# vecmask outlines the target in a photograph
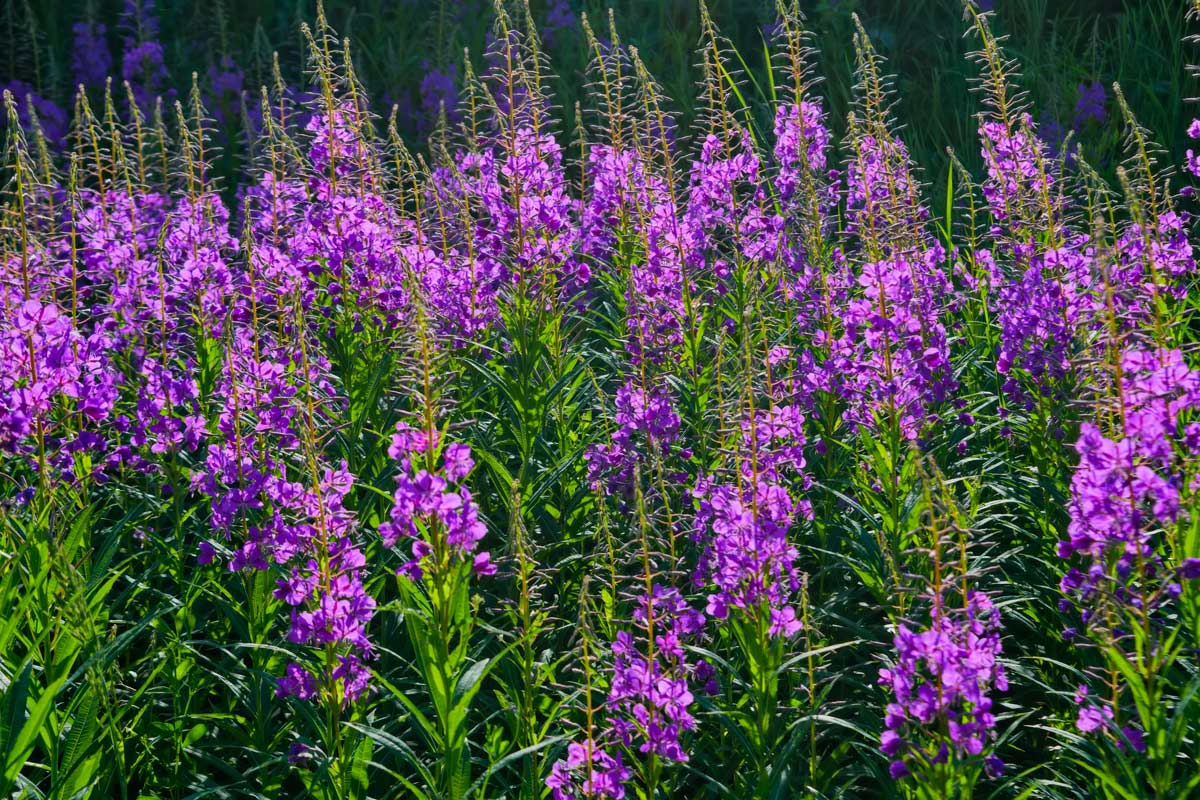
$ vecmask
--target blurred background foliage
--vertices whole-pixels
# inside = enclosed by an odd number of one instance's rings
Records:
[[[1005,36],[1008,54],[1020,65],[1041,134],[1054,144],[1069,132],[1095,166],[1111,166],[1119,145],[1115,126],[1103,124],[1114,109],[1112,83],[1120,83],[1139,118],[1178,160],[1184,148],[1185,47],[1184,0],[985,0],[997,14],[993,24]],[[934,176],[945,173],[948,146],[971,168],[979,169],[975,118],[980,105],[971,90],[973,75],[960,0],[815,0],[803,5],[818,53],[822,87],[835,123],[848,112],[853,70],[852,13],[858,14],[880,52],[889,59],[901,101],[895,112],[912,155]],[[404,134],[417,142],[429,129],[441,96],[452,82],[461,87],[464,47],[477,65],[489,39],[491,0],[326,0],[326,13],[332,26],[351,41],[357,70],[383,117],[394,103]],[[302,21],[314,19],[317,0],[156,0],[169,85],[185,92],[195,72],[202,88],[227,66],[238,70],[252,103],[259,85],[270,81],[273,53],[278,53],[285,80],[303,85]],[[690,121],[698,75],[693,54],[700,32],[696,0],[529,0],[557,74],[556,94],[567,127],[573,125],[573,107],[585,90],[583,71],[586,61],[579,15],[586,13],[599,33],[607,29],[606,13],[611,7],[624,42],[638,47],[650,69],[676,103],[684,126]],[[115,72],[120,70],[131,0],[4,0],[2,31],[8,45],[2,58],[3,84],[19,79],[67,107],[71,93],[74,25],[82,21],[103,22]],[[712,16],[748,66],[743,96],[769,121],[769,84],[764,78],[764,41],[775,19],[774,0],[708,0]],[[239,162],[230,158],[225,170],[231,179]]]

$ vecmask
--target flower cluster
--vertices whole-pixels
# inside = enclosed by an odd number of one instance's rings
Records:
[[[740,500],[736,489],[721,485],[707,487],[702,484],[696,491],[701,500],[698,524],[712,533],[702,559],[704,571],[714,590],[708,597],[708,613],[718,619],[727,618],[731,607],[753,615],[764,603],[768,608],[771,635],[791,636],[801,628],[795,610],[789,603],[789,598],[800,586],[794,563],[798,552],[787,538],[796,510],[788,493],[780,486],[764,482],[757,485],[750,498]]]
[[[91,88],[103,86],[106,79],[112,72],[112,59],[106,39],[107,29],[104,24],[91,21],[79,21],[72,26],[73,38],[72,70],[76,84]]]
[[[839,173],[829,167],[830,132],[825,122],[825,110],[817,103],[805,101],[797,105],[782,104],[776,109],[774,155],[776,170],[773,179],[774,190],[787,211],[783,216],[785,228],[798,230],[798,235],[784,254],[795,277],[803,276],[811,282],[823,279],[813,275],[815,254],[806,251],[818,248],[818,243],[830,232],[839,192]]]
[[[698,270],[707,267],[713,271],[722,287],[731,274],[730,257],[773,263],[783,248],[784,219],[775,211],[767,191],[767,184],[760,178],[761,162],[747,129],[725,139],[711,133],[705,139],[698,158],[692,165],[687,207],[682,221],[689,267]]]
[[[344,101],[331,108],[322,108],[320,113],[314,114],[304,128],[312,135],[308,150],[308,157],[314,169],[322,176],[343,177],[363,168],[365,159],[369,157],[358,133],[363,123],[362,110],[351,101]]]
[[[949,608],[941,595],[934,596],[928,628],[913,630],[906,621],[897,624],[894,642],[896,662],[880,670],[879,683],[889,690],[894,700],[888,704],[880,749],[892,761],[890,771],[894,779],[913,774],[919,777],[925,771],[952,758],[978,757],[983,753],[995,725],[990,691],[1007,691],[1007,677],[999,658],[1001,651],[998,612],[987,595],[976,590],[968,594],[964,608]],[[986,756],[987,770],[998,774],[1004,764],[994,755]]]
[[[418,118],[418,126],[425,131],[429,131],[436,125],[440,116],[444,113],[447,123],[456,123],[460,116],[457,107],[458,100],[456,87],[457,79],[457,66],[453,63],[443,70],[426,61],[422,64],[426,72],[419,85],[420,103],[420,114]]]
[[[774,156],[778,166],[774,182],[781,201],[787,203],[795,198],[804,181],[823,173],[828,168],[828,153],[831,135],[825,124],[825,113],[818,103],[805,101],[798,105],[780,105],[776,111]]]
[[[1020,238],[1029,236],[1031,232],[1055,229],[1061,222],[1060,200],[1055,189],[1056,178],[1047,168],[1045,145],[1034,133],[1034,122],[1027,113],[1013,124],[993,120],[983,122],[980,128],[982,152],[988,175],[982,189],[995,223],[992,229],[993,236],[1004,238],[1009,229]],[[1026,243],[1022,241],[1014,243],[1020,246]]]
[[[845,189],[849,230],[868,241],[878,241],[887,230],[912,231],[928,218],[928,211],[920,204],[918,188],[911,172],[907,147],[899,137],[867,134],[854,140],[854,153],[848,165]]]
[[[1186,153],[1185,165],[1186,170],[1194,176],[1200,177],[1200,156],[1197,156],[1194,150],[1189,148]],[[1193,140],[1200,139],[1200,119],[1193,119],[1187,130],[1188,137]]]
[[[593,445],[586,454],[589,480],[595,491],[607,490],[627,496],[632,493],[636,466],[655,451],[661,457],[670,454],[678,435],[681,422],[669,395],[663,390],[644,390],[629,380],[617,391],[615,421],[617,428],[613,433],[609,445]]]
[[[938,267],[945,254],[936,245],[917,255],[901,255],[865,265],[857,280],[862,295],[848,301],[841,320],[845,330],[832,345],[832,357],[828,366],[837,391],[850,402],[846,417],[852,424],[872,428],[895,425],[905,438],[916,439],[935,406],[946,399],[955,386],[950,360],[948,335],[940,317],[952,291],[946,274]]]
[[[66,110],[41,94],[29,83],[19,80],[12,80],[0,87],[0,98],[9,92],[14,99],[20,126],[28,133],[35,132],[34,119],[48,143],[52,146],[60,146],[65,142],[68,131],[68,116]]]
[[[1005,377],[1004,390],[1013,399],[1024,397],[1025,389],[1017,374],[1018,370],[1026,374],[1040,393],[1049,393],[1053,384],[1065,378],[1070,372],[1079,344],[1080,334],[1096,323],[1101,309],[1096,277],[1093,272],[1093,253],[1073,247],[1062,247],[1039,254],[1023,274],[1009,282],[996,275],[991,277],[999,286],[996,302],[996,312],[1001,334],[997,371]]]
[[[621,752],[617,750],[614,755],[590,740],[584,743],[572,742],[568,745],[568,758],[555,762],[544,784],[552,790],[553,800],[573,800],[577,798],[611,798],[615,800],[623,800],[626,795],[625,784],[633,774],[624,764]]]
[[[696,518],[697,536],[704,546],[695,579],[709,588],[707,613],[715,619],[727,619],[731,608],[765,622],[770,636],[793,636],[801,627],[792,599],[801,586],[796,564],[798,553],[788,536],[796,519],[811,518],[811,505],[806,501],[794,501],[786,485],[798,478],[805,487],[803,415],[796,406],[787,406],[758,411],[753,419],[744,421],[739,468],[743,474],[740,489],[701,478],[692,494],[700,501]]]
[[[401,606],[414,641],[437,637],[444,663],[417,663],[442,730],[454,730],[491,673],[470,635],[484,628],[469,589],[497,571],[486,543],[493,508],[529,539],[519,544],[523,656],[541,664],[539,576],[552,572],[581,590],[603,568],[606,631],[597,722],[550,767],[488,772],[542,782],[555,799],[686,793],[696,785],[680,764],[700,760],[694,745],[747,749],[742,763],[764,768],[796,728],[782,716],[805,704],[811,786],[829,746],[821,700],[840,664],[834,619],[911,581],[936,588],[894,630],[894,659],[878,676],[889,695],[879,746],[895,778],[964,783],[1000,770],[993,696],[1007,689],[998,610],[987,593],[969,590],[998,563],[971,533],[1040,535],[1059,520],[1065,638],[1089,638],[1106,656],[1161,654],[1166,683],[1195,655],[1191,619],[1200,568],[1194,533],[1200,457],[1200,376],[1183,346],[1196,271],[1190,217],[1176,206],[1156,163],[1124,162],[1127,194],[1087,221],[1071,159],[1053,157],[1028,115],[992,109],[981,126],[983,223],[975,218],[974,186],[955,171],[950,189],[970,215],[931,223],[919,172],[889,122],[886,98],[856,95],[839,159],[826,109],[802,96],[808,68],[791,64],[794,97],[774,108],[774,137],[724,105],[718,80],[695,140],[678,135],[635,51],[592,39],[605,108],[580,108],[579,156],[555,130],[542,50],[522,25],[497,24],[482,75],[429,61],[410,120],[429,131],[442,111],[460,130],[439,137],[427,160],[379,138],[349,62],[317,57],[312,94],[279,86],[264,108],[243,96],[251,66],[219,51],[182,119],[147,119],[171,77],[153,0],[127,0],[120,30],[89,21],[74,26],[80,118],[69,160],[19,131],[41,129],[52,146],[68,145],[66,114],[19,80],[5,90],[14,114],[0,277],[0,453],[5,512],[53,517],[86,501],[105,522],[136,517],[138,546],[164,531],[196,555],[203,581],[245,581],[265,603],[253,616],[280,625],[275,694],[307,719],[331,721],[326,752],[295,748],[312,781],[349,774],[342,759],[377,667],[390,668],[376,617]],[[1118,684],[1103,696],[1079,688],[1075,726],[1153,759],[1162,730],[1129,714],[1131,692]],[[913,546],[956,493],[966,493],[960,569],[949,578]],[[737,708],[716,708],[745,725],[705,730],[697,696],[718,686],[700,647],[715,649]],[[484,454],[496,477],[520,460],[521,508],[472,491],[471,473]],[[450,731],[442,769],[421,773],[452,795],[479,753]],[[1014,436],[1007,415],[1067,432],[1094,399],[1073,449]],[[108,36],[124,38],[119,66],[135,97],[90,114],[112,65]],[[532,703],[506,762],[543,752],[549,718]],[[1098,125],[1106,115],[1104,89],[1081,84],[1075,127]],[[729,783],[738,796],[773,792],[775,768]],[[221,161],[250,170],[234,193],[213,180]],[[546,40],[576,24],[565,3],[555,1]],[[1058,517],[1029,502],[1068,488],[1068,508]],[[640,557],[646,583],[628,596],[630,562]],[[226,160],[213,137],[249,134]],[[825,593],[844,576],[861,577],[835,604]],[[1015,484],[976,486],[999,463]],[[1043,548],[1003,548],[1003,559],[1039,558]],[[537,395],[510,402],[508,377]],[[947,411],[972,432],[945,435]],[[982,458],[957,463],[969,437]],[[395,478],[380,510],[374,488]],[[402,414],[390,439],[377,431]]]
[[[370,673],[363,660],[372,656],[372,646],[365,632],[377,603],[364,587],[362,571],[367,561],[354,540],[355,518],[342,504],[354,483],[344,463],[336,470],[326,470],[318,486],[307,492],[297,485],[278,488],[306,513],[303,522],[288,524],[277,515],[273,521],[272,548],[275,563],[291,564],[286,578],[280,578],[274,596],[292,608],[288,638],[292,643],[336,648],[336,663],[324,662],[318,672],[294,662],[278,680],[277,695],[310,699],[323,689],[348,704],[361,696],[368,688]]]
[[[1076,691],[1074,701],[1078,708],[1075,724],[1077,729],[1084,734],[1091,734],[1101,731],[1112,735],[1118,747],[1124,749],[1127,745],[1133,752],[1142,753],[1147,749],[1143,732],[1133,725],[1117,726],[1112,703],[1094,696],[1086,685],[1081,684]]]
[[[245,73],[230,55],[223,55],[218,62],[209,67],[207,75],[211,93],[206,103],[220,123],[229,124],[240,109],[245,81]]]
[[[1095,423],[1083,423],[1076,447],[1081,459],[1072,477],[1068,537],[1059,543],[1058,552],[1063,559],[1083,558],[1084,568],[1071,568],[1063,578],[1062,588],[1067,597],[1079,605],[1084,625],[1106,627],[1109,622],[1101,601],[1112,600],[1119,604],[1152,611],[1179,595],[1178,575],[1188,565],[1167,563],[1155,541],[1190,519],[1188,498],[1195,487],[1186,484],[1184,466],[1200,455],[1200,422],[1186,420],[1200,405],[1200,373],[1189,368],[1179,350],[1127,350],[1121,357],[1119,428],[1107,437]]]
[[[0,415],[0,447],[15,449],[37,429],[45,430],[49,423],[48,417],[55,403],[72,398],[83,400],[84,376],[88,366],[87,347],[67,316],[55,305],[29,298],[15,307],[7,325],[0,332],[0,353],[4,366],[0,374],[0,401],[5,409]],[[111,405],[107,392],[102,392],[83,405],[90,418],[102,418]]]
[[[612,646],[613,660],[611,682],[606,706],[608,725],[597,738],[569,745],[568,758],[555,763],[546,782],[556,799],[597,797],[623,798],[631,771],[624,765],[622,750],[657,756],[665,762],[687,762],[689,758],[680,737],[697,726],[690,709],[695,699],[690,686],[699,682],[708,691],[715,691],[712,667],[705,661],[690,661],[684,645],[702,634],[705,622],[704,614],[690,607],[677,590],[654,584],[633,615],[634,630],[620,630]]]
[[[431,558],[438,567],[448,563],[470,562],[475,575],[491,575],[496,571],[487,551],[478,551],[478,545],[486,533],[470,491],[462,483],[474,465],[468,445],[451,442],[442,449],[439,435],[420,431],[403,422],[399,422],[388,454],[402,463],[389,519],[378,528],[385,546],[392,547],[402,539],[411,540],[411,558],[400,570],[411,578],[419,581],[428,568]]]
[[[1101,125],[1107,118],[1106,106],[1107,95],[1104,84],[1099,81],[1090,81],[1086,83],[1079,83],[1077,89],[1077,97],[1073,127],[1080,130],[1091,121]]]
[[[680,742],[680,735],[695,728],[695,720],[689,711],[694,699],[689,687],[689,680],[709,677],[709,669],[698,662],[690,663],[683,644],[703,632],[705,618],[702,613],[690,607],[677,590],[655,584],[641,606],[633,613],[636,635],[628,631],[619,632],[612,646],[614,661],[608,703],[610,725],[617,741],[642,753],[653,753],[667,761],[684,762],[689,759]]]
[[[622,242],[634,239],[643,251],[630,262],[625,299],[626,303],[627,347],[635,364],[644,360],[657,365],[676,352],[681,342],[685,315],[683,278],[686,249],[676,204],[667,184],[636,151],[619,151],[610,145],[597,145],[589,151],[589,198],[581,213],[581,252],[590,259],[603,264],[619,259]]]

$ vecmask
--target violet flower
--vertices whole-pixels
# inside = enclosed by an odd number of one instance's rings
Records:
[[[107,30],[105,24],[92,21],[79,21],[72,26],[73,37],[72,69],[75,82],[89,88],[99,88],[104,86],[106,80],[113,70],[113,64],[106,37]]]
[[[994,735],[995,720],[990,692],[1007,690],[1007,679],[1000,658],[999,614],[986,594],[973,590],[963,608],[948,607],[943,596],[934,596],[928,627],[913,629],[908,622],[897,623],[894,642],[896,661],[880,671],[879,683],[887,688],[893,699],[887,706],[879,750],[891,760],[890,774],[897,779],[912,774],[918,780],[928,780],[929,770],[946,761],[981,757]],[[992,754],[984,761],[989,773],[998,773],[1004,765]]]

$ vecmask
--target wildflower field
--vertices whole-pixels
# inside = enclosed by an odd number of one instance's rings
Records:
[[[77,4],[61,15],[20,0],[7,4],[0,242],[0,798],[615,799],[1200,798],[1200,288],[1196,258],[1200,123],[1190,109],[1200,51],[1200,0],[1148,0],[1129,13],[1096,7],[1093,36],[1047,50],[1017,40],[1031,0],[914,0],[915,24],[941,33],[909,98],[896,88],[897,22],[831,2],[770,1],[759,25],[723,4],[625,3],[609,14],[577,2],[433,2],[394,40],[336,4],[234,25],[225,4],[197,4],[196,48],[186,49],[188,20],[142,0]]]

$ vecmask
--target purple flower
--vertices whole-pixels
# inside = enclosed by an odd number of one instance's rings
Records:
[[[1096,81],[1078,84],[1078,97],[1075,108],[1075,114],[1073,126],[1077,129],[1083,128],[1088,122],[1092,121],[1102,125],[1108,117],[1105,109],[1106,97],[1105,86],[1101,83]]]
[[[973,591],[962,609],[946,607],[943,597],[934,596],[929,627],[913,631],[905,621],[897,625],[895,638],[896,662],[880,670],[879,683],[889,689],[894,699],[887,707],[879,750],[892,760],[892,776],[919,773],[928,765],[949,758],[979,757],[994,735],[991,690],[1006,691],[1007,679],[1000,658],[999,614],[985,593]]]
[[[889,259],[865,264],[856,280],[859,296],[849,299],[840,314],[843,332],[830,343],[830,358],[826,365],[825,386],[848,400],[847,421],[854,427],[876,429],[895,425],[908,440],[916,440],[937,404],[942,403],[956,386],[951,368],[948,332],[940,319],[947,300],[953,296],[946,275],[938,267],[945,254],[936,244],[917,256],[897,255]]]
[[[316,688],[313,676],[303,667],[294,663],[287,666],[285,675],[278,678],[276,686],[276,696],[281,697],[293,696],[303,700],[312,699],[316,693]]]
[[[1179,351],[1126,350],[1122,358],[1122,392],[1124,430],[1109,438],[1093,423],[1083,423],[1076,447],[1081,459],[1072,479],[1068,538],[1058,544],[1061,557],[1083,556],[1086,570],[1069,572],[1063,581],[1063,591],[1083,609],[1104,597],[1128,604],[1168,602],[1171,598],[1156,591],[1166,575],[1154,547],[1155,530],[1177,524],[1182,512],[1179,481],[1180,455],[1189,451],[1187,441],[1179,441],[1179,415],[1200,407],[1200,373],[1190,370]],[[1191,574],[1190,561],[1180,564],[1180,573]]]
[[[1077,563],[1066,572],[1060,585],[1066,600],[1062,607],[1078,612],[1082,633],[1120,651],[1134,664],[1142,648],[1162,646],[1152,641],[1161,631],[1161,621],[1179,613],[1173,606],[1183,592],[1179,580],[1194,580],[1200,573],[1197,559],[1174,553],[1162,540],[1180,525],[1193,525],[1184,497],[1195,485],[1185,486],[1196,455],[1196,436],[1184,420],[1200,406],[1200,373],[1190,368],[1179,350],[1126,348],[1120,355],[1117,402],[1121,405],[1105,431],[1091,421],[1082,423],[1076,447],[1080,460],[1072,477],[1067,537],[1058,544],[1059,556]],[[1134,728],[1118,729],[1115,719],[1125,702],[1119,684],[1110,698],[1093,700],[1082,686],[1075,697],[1080,707],[1075,725],[1084,734],[1100,732],[1139,752],[1145,747],[1142,731]],[[1137,625],[1151,641],[1134,640],[1127,631]]]
[[[344,101],[332,109],[323,109],[321,113],[314,115],[305,126],[305,130],[313,135],[308,150],[308,157],[313,167],[323,178],[329,176],[331,168],[335,176],[342,177],[365,167],[367,155],[365,146],[358,136],[361,123],[360,111],[351,101]],[[330,198],[335,206],[339,201],[344,205],[356,202],[348,198]]]
[[[664,455],[670,452],[679,433],[680,419],[666,391],[644,391],[629,381],[617,391],[615,421],[618,426],[608,445],[596,445],[590,448],[585,456],[588,463],[588,476],[592,486],[596,490],[606,489],[623,496],[632,494],[635,467],[646,455],[644,448],[654,448]]]
[[[696,521],[697,537],[704,545],[695,579],[709,588],[708,614],[724,620],[732,609],[767,622],[770,636],[792,636],[801,629],[792,601],[801,584],[795,563],[799,552],[787,538],[794,519],[811,517],[811,508],[806,501],[795,502],[784,485],[797,476],[803,486],[808,484],[803,472],[803,417],[795,406],[759,412],[753,422],[744,423],[740,469],[744,472],[743,488],[717,484],[701,478],[692,494],[700,501]]]
[[[479,544],[486,534],[486,528],[478,516],[478,508],[469,490],[461,485],[473,465],[469,446],[461,443],[450,443],[441,451],[439,472],[431,473],[421,466],[427,453],[430,436],[399,422],[389,452],[400,461],[401,468],[389,518],[378,527],[385,546],[392,547],[401,539],[412,539],[413,560],[404,565],[404,572],[419,579],[424,573],[424,564],[437,548],[446,547],[454,563],[469,563],[474,574],[481,576],[495,574],[488,552],[477,552]]]
[[[563,32],[574,31],[578,26],[578,19],[572,10],[568,0],[550,0],[547,7],[541,29],[542,37],[548,47],[553,47],[559,40],[560,36]]]
[[[168,77],[163,48],[159,42],[151,40],[127,47],[122,57],[121,77],[131,85],[136,103],[146,113],[151,109],[155,97],[163,93]]]
[[[854,151],[851,157],[846,178],[846,204],[850,230],[860,236],[878,239],[879,231],[895,226],[914,231],[928,216],[928,211],[921,206],[915,182],[912,176],[907,148],[902,140],[893,136],[881,138],[871,135],[863,135],[853,142]]]
[[[457,65],[452,63],[443,70],[433,66],[426,60],[422,65],[425,72],[419,85],[420,103],[420,114],[419,121],[423,134],[431,131],[437,122],[440,114],[445,113],[447,122],[452,125],[461,119],[458,109],[457,80]]]
[[[620,151],[602,144],[591,148],[588,157],[589,196],[583,208],[580,225],[583,234],[581,246],[584,253],[602,265],[612,263],[616,245],[621,236],[635,235],[647,245],[646,255],[629,265],[630,274],[625,294],[626,305],[627,347],[635,362],[663,363],[682,343],[682,323],[685,316],[683,298],[683,262],[685,249],[681,241],[681,229],[677,206],[668,186],[636,151]]]
[[[445,477],[448,481],[456,483],[465,479],[472,469],[474,465],[469,446],[461,443],[453,443],[446,446],[443,456]]]
[[[130,42],[142,42],[155,39],[159,36],[159,20],[155,12],[155,0],[124,0],[121,15],[121,23],[125,33],[125,39],[127,48]]]
[[[13,80],[0,87],[0,96],[10,91],[13,95],[20,124],[27,133],[32,133],[34,116],[48,143],[53,147],[62,147],[65,143],[69,126],[66,110],[37,92],[32,85],[20,80]]]
[[[551,789],[554,800],[574,800],[578,798],[609,798],[621,800],[626,796],[625,783],[633,774],[624,766],[620,751],[612,755],[589,739],[586,743],[573,742],[568,745],[568,759],[556,761],[544,784]]]
[[[1072,245],[1045,252],[1033,258],[1031,266],[1019,277],[1007,280],[998,275],[993,279],[1000,284],[996,296],[996,313],[1001,332],[997,371],[1006,377],[1004,388],[1012,400],[1024,399],[1030,383],[1037,394],[1049,394],[1052,387],[1070,374],[1078,338],[1092,326],[1102,309],[1101,291],[1093,267],[1092,252]]]
[[[214,114],[218,120],[228,124],[233,116],[239,109],[241,103],[244,84],[244,72],[230,56],[226,55],[221,57],[218,64],[211,65],[208,70],[208,76],[211,94],[206,101],[206,105]],[[248,101],[250,106],[258,106],[251,97]]]
[[[1186,153],[1185,168],[1194,176],[1200,176],[1200,156],[1196,155],[1193,149],[1189,148]],[[1186,131],[1190,139],[1200,139],[1200,119],[1193,119]]]
[[[1107,706],[1098,707],[1089,705],[1080,709],[1075,726],[1083,733],[1090,733],[1102,727],[1112,719],[1112,709]]]
[[[713,269],[720,287],[725,284],[727,267],[721,245],[729,241],[736,252],[751,260],[775,261],[784,246],[784,221],[769,201],[765,182],[760,179],[761,162],[748,130],[742,129],[725,139],[710,133],[704,140],[699,157],[691,166],[689,193],[681,232],[687,244],[687,264],[697,270],[707,267]]]
[[[1143,733],[1139,730],[1130,726],[1124,726],[1120,731],[1123,742],[1117,742],[1122,745],[1126,742],[1134,752],[1140,753],[1144,753],[1147,747]]]
[[[804,102],[799,105],[782,105],[776,110],[774,156],[778,164],[776,187],[782,201],[789,202],[797,195],[805,181],[817,180],[826,169],[831,135],[825,124],[825,115],[821,105],[810,102]]]
[[[1048,171],[1044,142],[1035,135],[1035,127],[1031,117],[1026,113],[1009,126],[1000,121],[984,121],[980,128],[982,153],[988,176],[981,189],[996,223],[991,230],[994,237],[1014,236],[1021,242],[1028,239],[1032,231],[1055,229],[1061,225],[1060,199],[1054,188],[1056,181],[1054,175]]]
[[[632,775],[622,764],[621,750],[654,754],[666,762],[685,762],[690,759],[680,737],[697,725],[691,712],[694,701],[691,685],[695,680],[710,686],[714,669],[705,661],[690,662],[684,643],[702,635],[705,619],[703,614],[687,605],[677,590],[654,584],[633,615],[634,630],[619,630],[612,645],[613,665],[606,709],[607,724],[596,739],[589,736],[584,744],[576,742],[569,746],[567,760],[556,762],[546,783],[555,798],[625,797],[625,783]]]
[[[112,73],[113,64],[106,38],[107,29],[104,24],[91,21],[80,21],[73,25],[73,40],[72,69],[75,82],[90,88],[103,87],[108,76]]]

